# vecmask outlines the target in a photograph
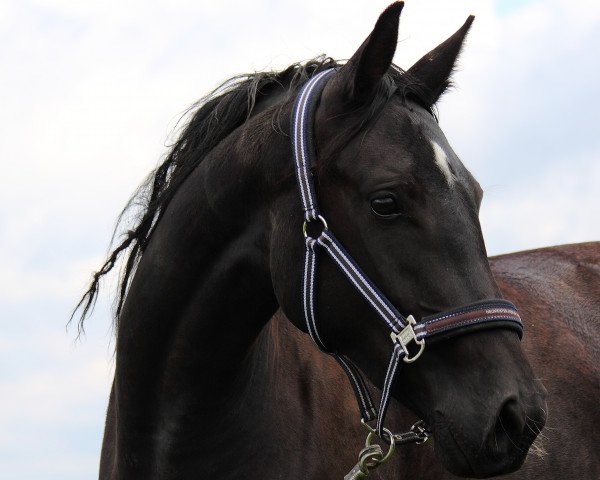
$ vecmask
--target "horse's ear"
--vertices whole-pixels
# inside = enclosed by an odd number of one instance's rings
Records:
[[[405,2],[395,2],[386,8],[377,21],[372,32],[350,59],[340,70],[337,80],[339,85],[344,89],[344,94],[353,101],[360,102],[367,99],[372,95],[380,81],[391,65],[395,51],[398,39],[399,17]]]
[[[434,105],[451,84],[451,75],[462,47],[465,38],[475,17],[471,14],[461,28],[445,41],[425,55],[406,72],[419,83],[423,88],[426,99],[430,105]]]

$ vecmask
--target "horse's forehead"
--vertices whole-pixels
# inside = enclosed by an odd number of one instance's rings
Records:
[[[409,101],[400,105],[396,104],[390,119],[397,128],[393,135],[397,137],[391,140],[395,142],[399,142],[400,146],[409,144],[414,145],[412,163],[416,167],[434,170],[441,174],[445,182],[449,187],[453,187],[455,183],[469,181],[470,175],[452,148],[440,127],[431,114],[419,106]],[[412,135],[414,139],[402,139],[401,135]],[[388,124],[387,132],[391,131]]]

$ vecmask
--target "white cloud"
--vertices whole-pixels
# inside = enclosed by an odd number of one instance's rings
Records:
[[[64,334],[64,324],[52,329],[51,325],[30,321],[36,316],[31,314],[25,319],[12,318],[13,322],[21,320],[24,324],[17,333],[9,333],[11,329],[4,329],[0,347],[0,363],[4,366],[0,380],[0,389],[3,393],[0,403],[0,457],[2,461],[2,478],[27,479],[41,478],[52,479],[73,479],[93,477],[97,468],[106,401],[112,380],[112,363],[107,336],[96,331],[93,340],[76,345],[71,337]],[[49,321],[56,320],[40,311],[39,316]]]
[[[543,246],[554,244],[573,243],[584,240],[597,240],[600,221],[600,161],[573,162],[577,169],[557,166],[539,176],[528,188],[501,187],[488,192],[482,206],[481,220],[490,253],[508,253],[507,246],[510,251],[527,249],[533,246]],[[600,152],[594,158],[600,158]]]

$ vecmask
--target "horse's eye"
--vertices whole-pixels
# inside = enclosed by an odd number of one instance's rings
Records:
[[[397,215],[401,213],[396,202],[394,196],[388,194],[388,195],[372,199],[371,202],[371,207],[373,211],[377,216],[382,217],[389,217]]]

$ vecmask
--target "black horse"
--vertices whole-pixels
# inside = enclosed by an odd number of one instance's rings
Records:
[[[280,307],[293,325],[304,331],[301,291],[304,246],[300,208],[289,136],[291,107],[299,87],[311,77],[328,68],[337,68],[322,93],[314,124],[317,159],[313,170],[319,201],[332,229],[367,273],[402,313],[421,317],[472,302],[501,296],[488,262],[477,214],[483,191],[452,150],[435,120],[434,105],[449,85],[451,73],[473,18],[406,72],[392,64],[402,3],[395,3],[383,12],[370,36],[345,65],[324,57],[277,72],[237,77],[203,100],[168,156],[135,195],[129,206],[144,205],[138,219],[99,271],[81,303],[84,318],[94,303],[100,278],[112,269],[122,252],[126,257],[116,317],[116,370],[108,408],[100,471],[102,479],[201,478],[279,478],[318,479],[337,478],[335,451],[357,451],[360,446],[346,441],[356,434],[355,418],[347,418],[348,388],[323,376],[297,376],[316,369],[289,368],[282,376],[277,352],[264,334],[274,313]],[[449,471],[465,476],[487,477],[518,470],[545,421],[545,389],[535,377],[515,332],[496,329],[475,332],[429,346],[418,362],[404,367],[391,395],[427,422],[433,433],[437,455]],[[391,346],[389,336],[371,309],[327,258],[320,263],[317,292],[320,333],[330,348],[349,357],[375,385],[381,387]],[[322,394],[338,403],[338,411],[322,410]],[[322,362],[321,357],[297,354],[298,362]]]

